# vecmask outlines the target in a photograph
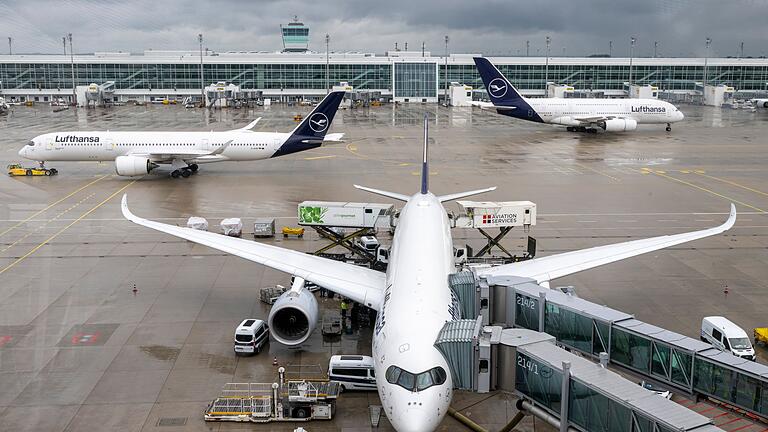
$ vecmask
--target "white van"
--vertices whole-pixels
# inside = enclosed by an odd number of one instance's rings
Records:
[[[234,351],[236,355],[258,354],[266,343],[269,341],[269,329],[267,325],[263,320],[255,319],[246,319],[236,328],[234,339]]]
[[[373,358],[369,356],[355,355],[333,355],[330,360],[328,371],[329,379],[340,383],[342,390],[368,390],[375,391],[377,388],[376,384]]]
[[[754,361],[756,360],[755,351],[746,332],[741,328],[726,318],[718,316],[711,316],[703,318],[701,326],[701,339],[709,343],[719,350],[732,353],[732,354],[742,358]]]

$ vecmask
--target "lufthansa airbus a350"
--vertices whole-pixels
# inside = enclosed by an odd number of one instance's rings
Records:
[[[401,211],[390,249],[390,262],[386,273],[289,249],[153,221],[136,216],[128,208],[127,197],[123,196],[122,209],[124,217],[137,224],[203,245],[294,275],[294,285],[274,303],[268,319],[273,339],[286,345],[301,345],[315,329],[319,314],[317,301],[305,286],[307,280],[378,311],[372,343],[377,388],[385,413],[395,429],[401,432],[428,432],[436,429],[448,411],[453,395],[453,380],[446,360],[433,344],[445,323],[461,318],[448,282],[448,276],[457,271],[449,220],[442,203],[494,190],[490,188],[445,195],[435,195],[428,189],[427,124],[425,119],[424,143],[420,190],[412,195],[355,186],[360,189],[406,203]],[[532,277],[545,287],[553,279],[645,253],[721,233],[733,226],[736,216],[733,205],[728,219],[722,226],[693,232],[651,238],[569,252],[481,270],[486,275]]]
[[[327,134],[338,107],[345,94],[342,90],[327,95],[309,115],[290,133],[251,131],[259,119],[242,128],[223,132],[119,132],[107,131],[85,132],[52,132],[35,137],[19,151],[19,156],[43,163],[47,161],[114,161],[117,174],[123,176],[139,176],[147,174],[162,164],[171,166],[171,177],[188,177],[197,171],[199,164],[227,161],[248,161],[272,158],[319,147],[324,142],[341,140],[343,134]]]
[[[568,98],[524,98],[498,69],[487,58],[475,57],[474,61],[492,103],[492,107],[500,114],[528,121],[566,126],[568,131],[577,132],[595,132],[600,129],[610,132],[634,131],[639,124],[666,124],[666,130],[671,132],[671,124],[684,120],[684,114],[671,103],[655,99]]]

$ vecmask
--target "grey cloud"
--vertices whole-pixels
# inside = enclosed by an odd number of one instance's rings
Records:
[[[659,41],[661,54],[676,56],[704,55],[704,37],[712,37],[714,55],[736,55],[739,43],[744,40],[746,55],[766,55],[765,24],[768,20],[768,2],[761,0],[736,0],[726,3],[710,0],[543,0],[533,1],[487,0],[465,1],[455,0],[433,1],[394,0],[382,1],[328,0],[322,1],[277,0],[261,1],[233,0],[212,2],[200,0],[111,1],[67,0],[0,1],[0,32],[13,37],[16,52],[61,52],[61,36],[68,32],[74,33],[76,52],[119,51],[140,52],[147,49],[197,49],[197,33],[204,33],[206,47],[216,50],[277,50],[281,48],[278,25],[288,22],[294,14],[311,26],[311,48],[324,51],[323,34],[330,33],[334,51],[352,50],[381,53],[407,41],[411,50],[418,50],[424,40],[428,51],[443,53],[443,35],[450,35],[450,51],[514,55],[522,51],[526,40],[531,40],[531,54],[543,53],[545,35],[552,36],[552,55],[560,55],[564,46],[568,55],[587,55],[608,50],[608,41],[613,39],[614,55],[628,55],[630,35],[637,37],[636,54],[651,55],[654,41]]]

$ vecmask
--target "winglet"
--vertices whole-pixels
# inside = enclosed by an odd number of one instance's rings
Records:
[[[476,195],[496,190],[496,186],[487,188],[475,190],[450,194],[439,196],[438,199],[441,203],[454,200]]]
[[[243,131],[247,131],[250,130],[254,127],[255,127],[257,123],[261,120],[262,117],[258,117],[247,125],[241,128],[235,130]]]
[[[428,194],[428,176],[429,178],[428,164],[428,114],[424,113],[424,132],[423,155],[422,165],[421,180],[421,194]]]

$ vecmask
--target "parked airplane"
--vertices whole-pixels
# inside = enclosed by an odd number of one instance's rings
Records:
[[[768,109],[768,99],[761,99],[757,98],[759,99],[751,99],[750,101],[755,107],[756,108],[764,108]]]
[[[109,131],[91,132],[55,132],[37,136],[18,152],[24,158],[39,161],[42,165],[46,161],[114,161],[117,174],[123,176],[139,176],[147,174],[161,164],[170,164],[172,178],[187,177],[198,170],[198,164],[226,161],[246,161],[272,158],[319,147],[324,142],[341,140],[343,133],[326,134],[344,94],[343,90],[328,94],[308,116],[290,133],[268,132],[256,132],[251,130],[261,118],[255,120],[243,128],[221,132],[113,132]]]
[[[487,58],[475,57],[474,61],[494,108],[501,114],[525,120],[566,126],[567,130],[573,132],[596,132],[598,128],[611,132],[631,131],[636,129],[638,124],[666,124],[666,130],[671,132],[671,123],[682,121],[685,116],[675,106],[667,102],[653,99],[563,98],[525,98],[517,90],[495,66]]]
[[[208,232],[151,221],[134,215],[127,206],[127,197],[123,196],[122,211],[125,218],[137,224],[244,258],[295,276],[293,286],[274,303],[268,319],[273,338],[283,344],[298,345],[306,341],[315,328],[318,317],[318,305],[314,296],[304,286],[305,281],[319,285],[378,311],[372,343],[377,388],[385,412],[395,429],[401,432],[435,430],[447,412],[453,396],[453,383],[448,363],[433,345],[445,323],[462,317],[448,284],[448,276],[456,271],[450,225],[444,202],[495,190],[496,187],[439,196],[432,193],[428,188],[427,124],[425,119],[424,147],[420,191],[411,196],[354,185],[359,189],[404,202],[390,250],[390,262],[386,273],[288,249]],[[693,232],[632,241],[571,252],[496,267],[482,271],[489,274],[531,277],[546,287],[549,280],[652,251],[721,233],[734,225],[736,214],[732,204],[729,219],[722,226]]]

